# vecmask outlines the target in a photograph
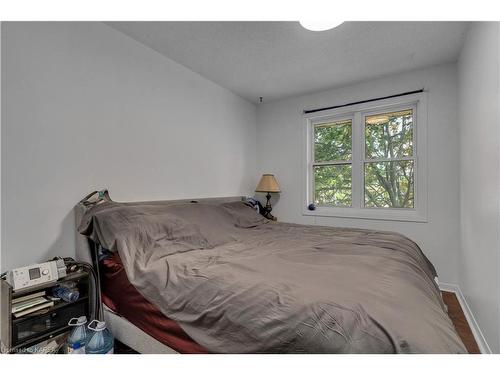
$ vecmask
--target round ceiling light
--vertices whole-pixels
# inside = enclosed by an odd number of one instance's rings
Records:
[[[312,31],[325,31],[337,27],[343,23],[343,21],[333,21],[317,20],[313,21],[308,20],[304,21],[299,21],[300,25],[306,29]]]

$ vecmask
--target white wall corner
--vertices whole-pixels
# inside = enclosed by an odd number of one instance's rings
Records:
[[[439,282],[439,286],[442,291],[452,292],[456,295],[471,330],[482,354],[492,354],[492,351],[489,346],[475,318],[473,313],[464,296],[458,284]]]

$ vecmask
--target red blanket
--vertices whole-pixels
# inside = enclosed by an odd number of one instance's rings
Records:
[[[113,255],[101,262],[102,266],[101,280],[102,286],[102,300],[107,306],[121,316],[125,318],[143,331],[162,343],[181,353],[208,353],[207,350],[192,340],[182,329],[176,322],[168,318],[153,305],[145,299],[129,281],[118,253],[114,253]]]

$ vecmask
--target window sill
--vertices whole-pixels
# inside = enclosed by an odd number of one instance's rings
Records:
[[[346,208],[316,207],[316,210],[312,211],[306,209],[301,213],[305,216],[332,217],[337,217],[357,219],[378,220],[393,221],[416,222],[428,222],[426,215],[421,213],[416,210],[392,209],[363,208],[365,209]]]

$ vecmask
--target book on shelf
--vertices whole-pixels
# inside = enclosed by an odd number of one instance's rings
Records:
[[[14,304],[25,301],[29,300],[36,297],[44,296],[46,295],[46,291],[44,290],[37,292],[26,295],[19,297],[13,297],[12,302],[12,304]]]
[[[19,312],[13,313],[13,314],[15,318],[19,318],[21,317],[37,311],[41,310],[54,306],[54,301],[50,301],[46,300],[48,302],[43,303],[21,311]]]

